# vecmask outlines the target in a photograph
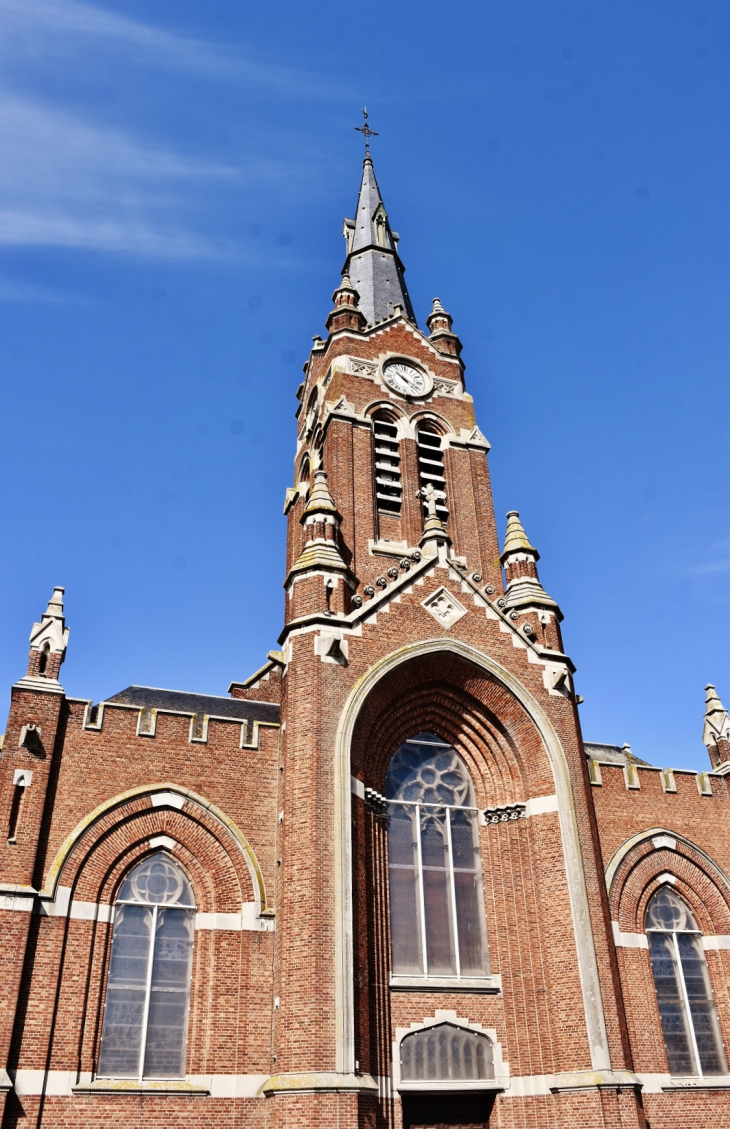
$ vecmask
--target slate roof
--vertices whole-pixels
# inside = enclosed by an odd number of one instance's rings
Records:
[[[375,219],[377,213],[384,207],[370,155],[365,158],[355,219],[344,221],[354,232],[352,246],[342,271],[348,275],[359,296],[359,306],[370,326],[393,315],[395,306],[400,304],[406,316],[415,324],[415,318],[404,278],[404,268],[397,252],[397,241],[386,215],[384,227],[385,245],[378,243]]]
[[[227,717],[239,720],[279,723],[280,717],[280,706],[275,703],[261,702],[148,687],[132,685],[105,700],[111,704],[116,703],[148,709],[166,710],[178,713]]]
[[[589,742],[584,742],[584,748],[587,756],[592,759],[606,763],[614,763],[620,765],[635,764],[646,765],[650,763],[637,757],[630,751],[626,752],[627,746],[622,746]]]

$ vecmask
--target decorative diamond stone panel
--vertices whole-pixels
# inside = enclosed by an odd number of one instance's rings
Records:
[[[449,629],[467,613],[467,609],[444,587],[440,587],[422,602],[422,605],[442,627]]]

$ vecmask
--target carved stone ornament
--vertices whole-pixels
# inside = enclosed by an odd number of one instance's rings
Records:
[[[374,377],[377,372],[377,365],[373,363],[352,358],[350,358],[350,367],[352,374],[361,375]]]
[[[422,605],[442,627],[449,629],[467,613],[467,609],[445,588],[441,587],[423,601]]]

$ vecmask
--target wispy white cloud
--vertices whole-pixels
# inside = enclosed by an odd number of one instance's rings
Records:
[[[705,562],[695,567],[692,571],[694,576],[705,576],[722,573],[730,572],[730,554],[726,558]]]
[[[91,127],[70,114],[57,112],[18,98],[0,98],[0,149],[4,155],[0,168],[0,244],[41,244],[178,257],[220,254],[216,241],[188,232],[190,204],[183,191],[193,183],[234,183],[242,177],[236,169],[219,164],[192,161],[168,150],[145,145],[124,131]],[[266,176],[267,166],[251,169],[251,175]]]
[[[43,50],[59,53],[66,50],[68,36],[93,42],[95,49],[105,41],[114,48],[125,47],[143,53],[147,63],[210,74],[244,84],[252,84],[276,93],[342,97],[342,84],[314,71],[299,70],[281,65],[275,58],[265,59],[259,53],[255,56],[241,44],[216,43],[182,35],[120,15],[102,7],[77,0],[0,0],[0,52],[6,49],[16,50],[24,45],[35,53],[38,49],[38,37],[46,34]]]
[[[83,108],[61,109],[56,91],[54,105],[49,106],[41,73],[33,97],[27,95],[29,76],[38,74],[38,62],[65,53],[83,77],[88,48],[108,62],[109,71],[121,83],[129,68],[127,50],[135,53],[135,65],[145,71],[152,98],[159,66],[175,67],[187,72],[205,72],[216,84],[223,76],[289,95],[316,91],[318,76],[278,66],[275,61],[250,58],[241,46],[205,42],[145,24],[83,0],[0,0],[0,64],[5,60],[5,90],[0,93],[0,245],[42,245],[173,258],[226,257],[241,253],[229,237],[220,236],[232,191],[253,183],[280,191],[312,177],[312,153],[271,155],[272,148],[248,138],[246,154],[237,153],[235,166],[206,155],[183,155],[170,146],[143,139],[150,126],[144,115],[136,118],[134,129],[106,125],[100,117],[105,102],[88,98]],[[10,89],[21,59],[23,93]]]
[[[65,291],[54,291],[48,288],[31,284],[20,283],[0,278],[0,301],[11,302],[29,302],[86,304],[88,300],[80,295]]]
[[[730,542],[721,542],[715,546],[710,556],[706,560],[699,563],[694,566],[689,570],[692,576],[697,577],[702,577],[715,575],[730,572]]]

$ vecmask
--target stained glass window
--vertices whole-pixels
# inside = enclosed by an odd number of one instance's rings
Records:
[[[395,974],[422,976],[484,976],[487,972],[487,947],[477,813],[472,786],[466,766],[452,746],[428,731],[407,740],[396,752],[390,764],[387,780],[392,967]]]
[[[132,870],[122,884],[116,903],[98,1073],[99,1077],[163,1079],[184,1077],[192,958],[195,923],[195,903],[190,883],[176,862],[168,854],[160,853],[146,858]]]
[[[401,1081],[406,1082],[447,1082],[493,1080],[494,1073],[492,1044],[486,1036],[445,1022],[405,1036],[401,1043]]]
[[[727,1066],[699,930],[689,908],[670,888],[662,887],[650,901],[647,912],[647,930],[651,963],[670,1072],[674,1075],[723,1075],[727,1073]]]

